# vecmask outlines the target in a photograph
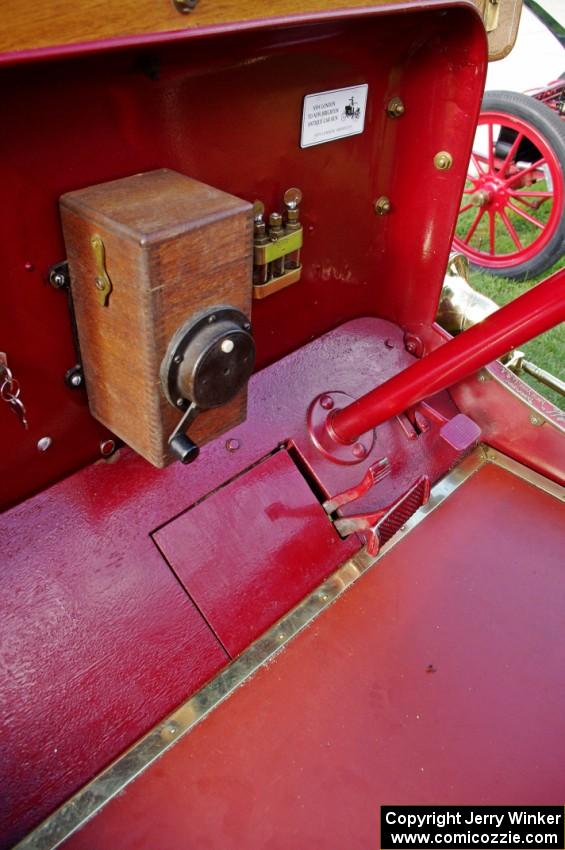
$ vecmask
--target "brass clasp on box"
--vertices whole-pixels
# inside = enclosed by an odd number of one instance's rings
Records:
[[[102,239],[98,234],[94,234],[90,240],[96,263],[96,270],[95,285],[99,295],[99,301],[102,306],[107,306],[109,297],[112,290],[112,285],[106,269],[105,260],[105,248]]]
[[[302,199],[302,192],[296,188],[291,188],[284,193],[285,217],[277,212],[271,212],[268,225],[264,220],[264,204],[260,201],[255,201],[254,243],[253,298],[262,299],[298,281],[301,275],[300,254],[303,242],[303,231],[299,215],[299,205]]]

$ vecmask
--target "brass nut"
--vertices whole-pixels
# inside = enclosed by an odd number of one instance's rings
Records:
[[[376,214],[381,216],[389,214],[391,212],[392,206],[389,198],[385,196],[380,196],[374,203],[374,210]]]
[[[405,111],[405,107],[403,102],[400,97],[396,96],[389,101],[387,108],[387,113],[389,117],[394,118],[398,118],[404,115]]]
[[[437,170],[448,170],[452,167],[453,161],[453,157],[449,152],[445,151],[439,151],[434,157],[434,164]]]

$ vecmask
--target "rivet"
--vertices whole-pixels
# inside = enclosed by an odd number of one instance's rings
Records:
[[[240,440],[233,438],[226,440],[225,446],[229,452],[236,452],[240,447]]]
[[[111,439],[101,441],[99,446],[101,455],[105,457],[110,456],[114,452],[115,448],[115,442]]]
[[[353,455],[358,458],[364,458],[367,452],[365,446],[361,443],[358,442],[353,445],[352,450]]]
[[[72,385],[72,386],[77,387],[81,386],[82,382],[82,375],[78,373],[76,373],[71,376],[70,381]]]
[[[321,397],[320,402],[321,407],[326,410],[331,410],[334,406],[334,402],[330,395],[325,395]]]
[[[47,451],[52,444],[52,440],[48,435],[39,439],[37,443],[37,447],[38,451],[43,452]]]
[[[220,347],[222,352],[228,354],[232,352],[234,348],[234,341],[228,338],[223,340]]]
[[[400,97],[396,96],[389,101],[387,108],[387,114],[392,118],[398,118],[404,115],[405,111],[405,107]]]
[[[385,196],[381,196],[375,200],[374,205],[374,210],[376,214],[381,216],[389,214],[391,212],[392,206],[389,198]]]
[[[434,164],[437,170],[448,170],[452,167],[453,161],[453,157],[449,152],[445,151],[439,151],[434,157]]]
[[[213,314],[208,317],[208,323],[212,323],[216,321],[216,316],[217,315]]]
[[[95,287],[96,285],[97,290],[101,291],[105,289],[106,287],[106,282],[99,278],[97,278],[95,282]]]
[[[176,402],[177,407],[183,408],[182,407],[184,406],[184,401],[182,398],[178,398]]]
[[[175,364],[180,364],[182,361],[182,356],[177,354],[173,359]]]

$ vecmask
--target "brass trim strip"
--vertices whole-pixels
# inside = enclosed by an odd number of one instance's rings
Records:
[[[19,843],[13,850],[53,850],[80,828],[139,775],[278,653],[282,647],[338,598],[364,573],[370,569],[457,489],[488,462],[494,463],[565,502],[565,489],[490,448],[480,446],[432,488],[428,503],[420,508],[382,548],[376,557],[371,557],[363,549],[347,561],[329,578],[285,616],[212,680],[155,727],[88,784],[80,790]]]
[[[565,487],[535,471],[527,467],[515,460],[490,447],[483,446],[483,450],[486,462],[492,463],[502,468],[561,501],[565,502]]]

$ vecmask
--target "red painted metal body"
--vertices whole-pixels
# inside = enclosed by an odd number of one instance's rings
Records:
[[[406,410],[433,393],[446,389],[512,349],[565,320],[565,270],[561,270],[460,335],[429,354],[403,373],[399,374],[342,410],[331,412],[328,417],[328,426],[339,441],[349,443],[393,416]]]
[[[29,431],[24,431],[9,410],[0,410],[0,440],[8,449],[0,459],[0,506],[8,506],[100,457],[100,441],[112,436],[89,415],[85,392],[67,387],[63,375],[77,361],[66,298],[47,284],[47,268],[65,257],[57,201],[66,191],[165,166],[250,201],[260,197],[269,209],[280,205],[284,189],[297,184],[303,192],[302,216],[305,230],[301,284],[254,304],[252,319],[260,368],[352,317],[375,315],[415,328],[433,321],[481,96],[486,61],[484,30],[472,6],[422,5],[418,11],[395,15],[385,8],[355,15],[224,34],[218,31],[190,39],[190,50],[176,38],[147,46],[134,45],[94,55],[0,68],[4,112],[11,116],[0,139],[0,173],[3,189],[0,223],[3,261],[2,342],[28,411]],[[371,91],[364,133],[335,143],[300,149],[299,136],[304,94],[365,82]],[[432,164],[438,141],[455,155],[451,171],[439,173]],[[409,108],[400,122],[387,119],[386,103],[400,91]],[[373,203],[378,194],[394,195],[394,212],[384,219],[373,214]],[[38,453],[36,444],[44,435],[53,438],[49,451]],[[417,158],[412,142],[419,137]],[[414,185],[424,187],[414,198]]]
[[[517,805],[561,804],[565,796],[565,739],[563,735],[565,643],[562,564],[564,505],[502,469],[486,466],[459,489],[279,655],[106,807],[102,814],[62,845],[67,850],[113,847],[122,850],[201,850],[262,850],[266,847],[366,850],[379,847],[379,806],[396,804]]]
[[[255,375],[250,382],[248,421],[203,448],[198,462],[186,468],[179,463],[159,471],[129,450],[90,466],[3,515],[0,525],[1,595],[6,612],[0,620],[0,643],[11,649],[0,665],[0,692],[6,701],[1,721],[0,785],[12,789],[0,805],[0,847],[9,846],[218,669],[227,658],[212,630],[234,654],[362,545],[356,536],[341,540],[311,490],[325,499],[360,481],[369,466],[385,454],[391,457],[391,473],[366,494],[345,507],[344,514],[383,508],[425,473],[434,483],[458,458],[435,429],[409,441],[395,420],[382,426],[372,454],[352,468],[324,459],[309,440],[305,412],[309,403],[331,380],[358,396],[414,361],[404,348],[402,332],[391,323],[371,318],[352,321]],[[457,412],[446,392],[433,402],[448,418]],[[192,598],[180,587],[156,544],[162,547]],[[270,479],[261,476],[261,467],[276,462]],[[293,467],[280,445],[284,443],[300,467]],[[297,469],[308,470],[309,488]],[[214,526],[198,525],[199,513]],[[229,441],[236,441],[237,451],[227,450]],[[255,496],[252,513],[246,495]],[[283,521],[284,509],[295,514]]]
[[[442,440],[440,424],[463,413],[477,420],[492,442],[503,439],[509,422],[498,400],[496,422],[466,384],[430,398],[436,421],[411,434],[394,417],[383,420],[367,453],[343,464],[317,450],[308,430],[308,409],[322,393],[358,398],[420,363],[405,349],[405,333],[417,334],[428,349],[444,341],[433,324],[482,94],[486,57],[485,31],[471,2],[421,1],[415,10],[392,6],[281,22],[62,49],[59,54],[0,57],[6,121],[0,141],[4,203],[0,209],[3,272],[1,349],[6,351],[28,412],[28,432],[0,401],[0,504],[7,509],[1,520],[0,746],[0,847],[7,848],[134,742],[363,545],[364,534],[342,537],[321,505],[343,493],[356,496],[335,507],[333,520],[378,514],[419,482],[436,484],[461,458],[457,440]],[[532,788],[515,777],[518,758],[506,739],[498,752],[486,738],[481,745],[488,770],[476,762],[479,738],[487,730],[499,676],[518,645],[528,655],[528,680],[537,685],[532,652],[507,608],[503,628],[495,627],[489,592],[501,605],[516,577],[489,568],[491,558],[515,557],[508,545],[529,512],[536,517],[544,556],[554,558],[557,518],[540,496],[521,492],[520,513],[505,515],[501,538],[478,563],[475,545],[509,483],[493,477],[491,504],[471,486],[470,504],[481,509],[476,529],[464,522],[459,541],[455,519],[470,516],[467,506],[437,510],[447,532],[439,558],[436,526],[388,561],[390,569],[324,616],[284,657],[296,667],[263,688],[268,669],[191,737],[195,750],[175,749],[182,771],[159,765],[73,842],[116,848],[237,847],[278,846],[312,846],[345,845],[337,800],[353,804],[359,837],[375,836],[378,795],[409,801],[507,801],[514,791],[529,803]],[[78,359],[66,297],[47,284],[47,268],[65,257],[57,201],[67,191],[164,166],[273,209],[289,186],[301,187],[304,234],[301,281],[253,305],[252,326],[259,354],[245,422],[204,446],[195,464],[157,470],[127,448],[102,461],[100,442],[112,436],[89,415],[86,392],[66,386],[63,375]],[[366,82],[370,89],[364,132],[333,143],[300,149],[300,122],[304,95]],[[554,432],[545,427],[521,436],[512,432],[510,451],[557,478],[564,473]],[[517,731],[519,718],[551,727],[554,707],[528,703],[508,727],[502,704],[493,706],[496,729]],[[287,799],[307,786],[314,794],[293,827]],[[559,608],[551,562],[544,573],[551,624]],[[391,472],[369,488],[358,485],[387,456]],[[491,767],[502,755],[509,758],[510,781],[503,787]],[[455,676],[466,663],[478,688],[470,709],[467,683]],[[451,151],[454,167],[442,172],[433,166],[439,148]],[[393,96],[402,96],[406,114],[393,120],[385,109]],[[410,678],[416,669],[442,658],[436,677]],[[530,574],[518,597],[526,619],[534,580]],[[391,196],[391,215],[376,216],[373,201],[381,195]],[[543,774],[554,779],[557,762],[545,751]],[[423,699],[426,721],[407,722]],[[159,818],[147,796],[153,800],[176,817]],[[513,678],[504,694],[516,701],[520,690]],[[561,662],[558,652],[546,671],[550,681]],[[449,733],[451,749],[438,746],[439,734]],[[53,441],[43,453],[36,446],[45,435]],[[304,783],[288,780],[305,765]],[[480,656],[492,663],[486,683]],[[487,712],[476,723],[475,706]]]
[[[342,541],[288,453],[284,450],[277,452],[156,532],[153,537],[160,550],[230,656],[236,656],[332,572],[344,558],[359,548],[358,538]]]

